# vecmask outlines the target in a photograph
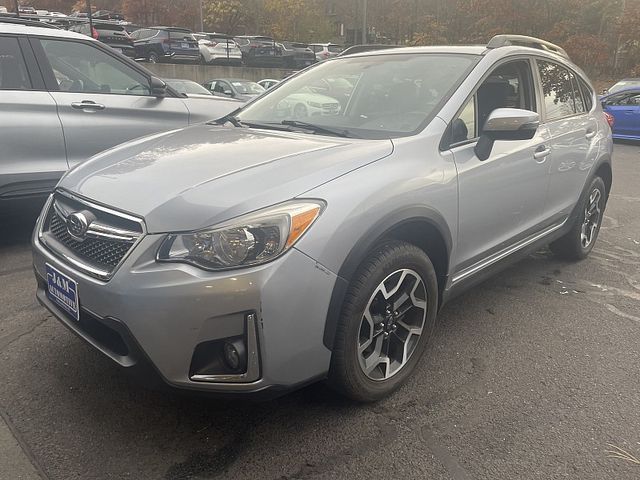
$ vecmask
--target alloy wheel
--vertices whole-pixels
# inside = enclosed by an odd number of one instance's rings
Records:
[[[587,248],[593,241],[595,237],[599,223],[600,223],[601,213],[600,203],[602,196],[600,190],[596,188],[592,192],[589,197],[589,204],[585,207],[584,218],[581,230],[581,244],[583,248]]]
[[[380,381],[386,380],[396,374],[406,365],[417,346],[423,331],[427,314],[427,292],[424,282],[418,273],[410,269],[400,269],[390,274],[379,284],[370,298],[362,317],[359,332],[357,349],[359,364],[364,374],[372,380]]]

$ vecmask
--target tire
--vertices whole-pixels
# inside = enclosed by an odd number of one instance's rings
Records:
[[[400,241],[389,241],[373,249],[368,258],[357,270],[346,294],[336,332],[328,379],[329,385],[342,394],[356,401],[371,402],[384,398],[401,386],[412,373],[424,352],[434,328],[438,302],[438,286],[435,270],[428,256],[416,246]],[[378,363],[377,352],[383,350],[387,341],[387,363]],[[386,308],[385,293],[379,289],[384,282],[390,303],[396,303],[392,309]],[[411,296],[403,303],[399,303],[405,293]],[[421,333],[416,337],[416,330],[422,322]],[[407,326],[413,327],[414,333],[409,335]],[[405,355],[405,359],[400,363],[391,358],[399,359]],[[366,311],[374,322],[367,322]],[[406,336],[406,341],[402,343],[402,336]],[[399,287],[394,294],[394,285]],[[422,309],[417,306],[426,303]],[[398,316],[403,310],[407,313]]]
[[[159,59],[158,55],[154,52],[151,52],[148,57],[148,62],[154,64],[159,63]]]
[[[570,231],[563,236],[549,245],[551,251],[559,257],[566,260],[573,261],[577,261],[586,258],[593,248],[597,238],[601,225],[606,204],[607,196],[606,187],[601,177],[594,177],[585,193],[579,202],[579,213]]]
[[[294,106],[293,115],[295,119],[305,118],[308,116],[308,112],[307,108],[304,104],[300,103],[299,103]]]

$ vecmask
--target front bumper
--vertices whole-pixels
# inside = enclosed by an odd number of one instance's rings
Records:
[[[155,254],[165,235],[146,235],[107,283],[84,274],[64,263],[38,240],[39,225],[33,236],[33,256],[35,273],[38,280],[38,300],[67,327],[124,368],[134,370],[145,364],[151,365],[165,383],[173,387],[210,392],[243,393],[259,392],[267,389],[286,390],[325,376],[328,371],[331,353],[322,342],[328,307],[336,276],[295,248],[271,263],[257,267],[212,273],[184,264],[155,262]],[[227,337],[231,331],[246,320],[247,316],[254,319],[257,344],[258,379],[254,381],[197,381],[191,374],[195,348],[200,344]],[[82,310],[80,322],[68,316],[46,297],[46,263],[77,281],[80,306]]]

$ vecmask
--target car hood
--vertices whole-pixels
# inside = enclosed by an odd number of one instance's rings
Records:
[[[194,127],[153,135],[124,144],[102,153],[68,172],[60,182],[59,187],[101,204],[144,218],[149,233],[194,230],[207,227],[254,210],[290,199],[346,173],[391,154],[393,147],[391,140],[369,140],[347,139],[306,134],[209,125],[199,125]]]

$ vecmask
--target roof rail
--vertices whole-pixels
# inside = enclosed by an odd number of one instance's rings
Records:
[[[343,56],[370,51],[383,50],[394,48],[398,48],[398,45],[374,44],[357,44],[359,45],[354,45],[347,48],[337,55],[339,56]]]
[[[57,26],[44,22],[34,19],[19,17],[14,14],[0,14],[0,23],[15,24],[26,26],[33,26],[47,28],[59,29]]]
[[[565,50],[559,46],[547,41],[537,38],[523,35],[501,34],[493,37],[486,46],[487,49],[493,49],[508,46],[521,46],[534,48],[554,53],[570,60],[569,56]]]

